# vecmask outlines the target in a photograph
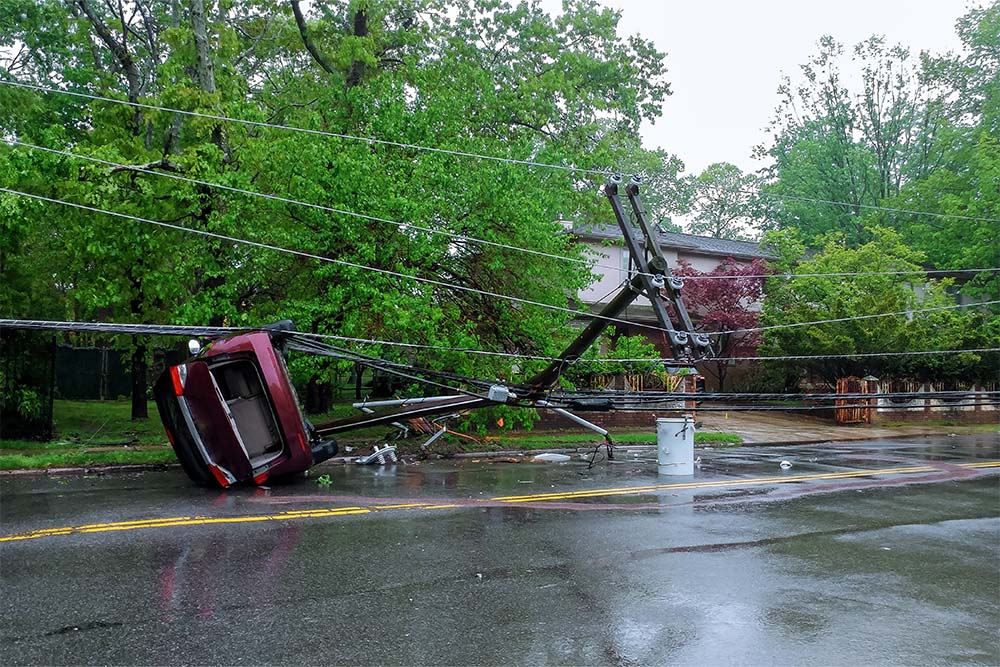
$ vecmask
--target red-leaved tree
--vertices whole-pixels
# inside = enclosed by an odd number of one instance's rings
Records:
[[[758,277],[774,273],[762,259],[756,259],[748,263],[741,263],[729,257],[711,271],[704,273],[695,269],[686,260],[680,259],[674,274],[685,278],[682,296],[697,331],[712,334],[714,357],[755,357],[762,340],[760,332],[728,333],[758,326],[765,278]],[[724,390],[726,377],[734,362],[719,359],[705,364],[710,374],[716,377],[720,391]]]

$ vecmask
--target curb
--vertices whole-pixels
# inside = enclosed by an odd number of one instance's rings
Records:
[[[115,464],[69,467],[4,470],[0,471],[0,477],[7,476],[58,475],[97,473],[97,474],[153,471],[166,470],[180,468],[180,463],[150,463],[146,464]]]

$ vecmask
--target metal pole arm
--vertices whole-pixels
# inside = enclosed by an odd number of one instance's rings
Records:
[[[639,195],[641,180],[634,175],[625,189],[633,212],[646,241],[646,253],[650,255],[649,267],[664,277],[662,291],[657,290],[657,297],[661,299],[663,292],[667,293],[665,299],[671,303],[680,321],[677,328],[689,334],[691,356],[697,358],[711,355],[710,341],[707,335],[694,332],[694,326],[681,295],[683,279],[672,275],[669,264],[647,218],[645,210]]]
[[[637,275],[590,322],[564,350],[555,361],[551,362],[547,367],[531,379],[528,383],[529,388],[524,396],[525,400],[536,400],[558,379],[567,366],[572,365],[601,335],[609,324],[608,318],[614,318],[625,310],[642,292],[642,281]]]
[[[641,204],[638,199],[638,180],[633,178],[626,190],[646,240],[645,249],[633,232],[618,194],[621,177],[613,177],[605,187],[605,191],[628,248],[639,272],[637,276],[642,279],[645,294],[661,327],[666,330],[671,351],[675,359],[686,361],[703,356],[708,346],[708,338],[700,334],[692,335],[690,320],[681,319],[680,326],[675,326],[665,306],[660,290],[667,287],[668,280],[677,280],[670,276],[668,264],[645,219]],[[646,254],[653,259],[647,262]],[[683,310],[682,303],[677,313]],[[683,316],[688,315],[684,309]]]
[[[314,433],[315,437],[324,437],[351,430],[388,424],[397,421],[453,412],[457,410],[465,410],[484,407],[497,404],[496,402],[473,396],[454,396],[431,402],[427,402],[372,414],[363,414],[331,421],[316,425]]]

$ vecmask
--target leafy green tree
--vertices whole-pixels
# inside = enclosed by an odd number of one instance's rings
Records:
[[[570,383],[584,381],[595,376],[617,376],[627,374],[635,374],[648,375],[662,368],[660,355],[655,346],[643,335],[626,336],[617,334],[614,327],[609,327],[598,343],[593,346],[583,355],[578,363],[567,369],[563,379]]]
[[[896,197],[886,202],[892,207],[938,213],[941,217],[899,214],[892,215],[908,242],[925,253],[934,268],[951,269],[987,268],[1000,266],[1000,245],[996,238],[997,221],[1000,217],[1000,1],[972,10],[958,22],[958,32],[964,44],[963,53],[924,58],[924,74],[936,93],[935,104],[944,110],[949,124],[938,133],[936,151],[942,155],[934,169],[907,184]],[[970,293],[1000,294],[1000,277],[993,273],[983,273],[973,277],[963,290]],[[888,224],[888,214],[873,216],[880,224]]]
[[[820,40],[818,53],[801,67],[801,83],[786,77],[778,92],[781,100],[770,129],[772,141],[757,148],[756,156],[772,161],[765,173],[768,182],[763,191],[773,202],[764,224],[773,229],[797,228],[807,243],[815,246],[827,232],[845,233],[849,242],[863,242],[869,238],[865,222],[866,206],[876,206],[897,195],[904,183],[930,172],[938,162],[941,148],[936,138],[944,123],[941,107],[932,102],[932,96],[921,75],[920,64],[905,48],[887,45],[881,37],[872,37],[853,48],[853,61],[857,62],[862,86],[856,94],[851,91],[839,67],[845,47],[827,35]]]
[[[559,349],[568,315],[488,296],[489,292],[560,306],[591,278],[577,263],[512,251],[515,246],[579,259],[579,251],[559,232],[558,215],[589,215],[602,203],[593,195],[599,175],[570,169],[605,169],[637,157],[650,166],[661,160],[640,150],[636,136],[640,121],[655,118],[669,92],[662,55],[648,41],[617,36],[619,14],[586,0],[570,2],[557,18],[528,3],[450,1],[312,4],[256,0],[105,3],[49,0],[3,0],[1,45],[15,53],[5,74],[19,81],[193,112],[257,121],[257,127],[33,91],[0,88],[5,137],[102,159],[125,167],[99,165],[19,147],[0,147],[0,158],[20,163],[9,182],[22,190],[218,234],[288,247],[343,262],[321,262],[94,214],[4,198],[3,224],[21,229],[19,274],[45,276],[24,286],[26,292],[55,294],[62,310],[77,318],[244,325],[290,316],[303,331],[447,347],[473,347],[549,354]],[[406,351],[375,346],[369,352],[425,366],[486,377],[510,372],[500,360],[441,350]],[[361,218],[159,177],[150,171],[282,196],[368,217]],[[296,370],[317,397],[335,369],[324,359],[298,363]],[[268,127],[280,123],[332,134],[385,139],[391,144],[309,135]],[[136,383],[145,382],[146,346],[136,339],[131,360]],[[145,385],[135,384],[133,417],[143,416]],[[566,171],[530,168],[524,160],[560,164]],[[455,152],[496,156],[499,160],[458,156]]]
[[[963,45],[962,52],[940,55],[922,54],[922,66],[925,78],[936,95],[936,102],[943,108],[945,116],[953,122],[964,120],[966,125],[976,125],[980,119],[986,121],[984,129],[1000,130],[996,124],[1000,115],[1000,54],[997,47],[1000,42],[1000,3],[995,0],[977,7],[973,7],[956,22],[956,31]]]
[[[635,147],[623,156],[622,163],[631,166],[633,173],[642,179],[641,196],[648,220],[660,230],[674,232],[682,232],[681,226],[674,221],[675,216],[683,215],[689,210],[692,193],[687,180],[683,175],[686,166],[678,157],[662,149],[647,151],[639,147]],[[601,208],[590,215],[599,219],[607,217],[606,202],[601,202]]]
[[[735,165],[728,163],[715,163],[707,167],[700,174],[687,180],[692,194],[690,209],[694,217],[687,227],[690,233],[728,239],[747,240],[757,237],[756,221],[762,217],[761,203],[757,191],[761,184],[759,176],[744,173]]]
[[[907,246],[898,232],[874,226],[871,240],[854,248],[847,244],[843,235],[826,236],[821,251],[792,267],[789,260],[804,249],[793,233],[773,233],[764,239],[780,248],[777,268],[793,278],[777,277],[768,280],[761,323],[765,328],[761,356],[800,355],[841,355],[989,347],[988,313],[961,309],[907,314],[916,310],[955,305],[950,280],[929,280],[921,267],[925,256]],[[880,377],[915,377],[923,379],[974,377],[984,369],[982,356],[970,354],[935,358],[913,356],[807,360],[793,364],[832,384],[840,377],[873,374]],[[860,273],[867,275],[838,276],[810,274]],[[798,324],[826,320],[841,320],[803,326]],[[875,272],[902,272],[898,275],[871,275]],[[903,313],[898,315],[865,318],[885,313]]]

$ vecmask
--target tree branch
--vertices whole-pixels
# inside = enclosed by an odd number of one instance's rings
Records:
[[[290,0],[290,2],[298,29],[304,45],[313,58],[322,69],[331,74],[335,74],[336,70],[319,50],[313,42],[310,36],[299,4],[299,0]]]
[[[112,174],[123,172],[139,172],[157,169],[173,172],[180,172],[181,170],[178,165],[164,158],[164,159],[141,165],[124,165],[113,168],[110,172]]]
[[[131,54],[124,43],[117,40],[103,20],[93,9],[87,0],[76,0],[75,3],[87,18],[100,39],[112,53],[124,72],[128,86],[128,100],[133,103],[138,102],[139,90],[139,75],[138,68]],[[141,131],[142,123],[142,112],[136,108],[135,112],[133,133],[137,134]]]

